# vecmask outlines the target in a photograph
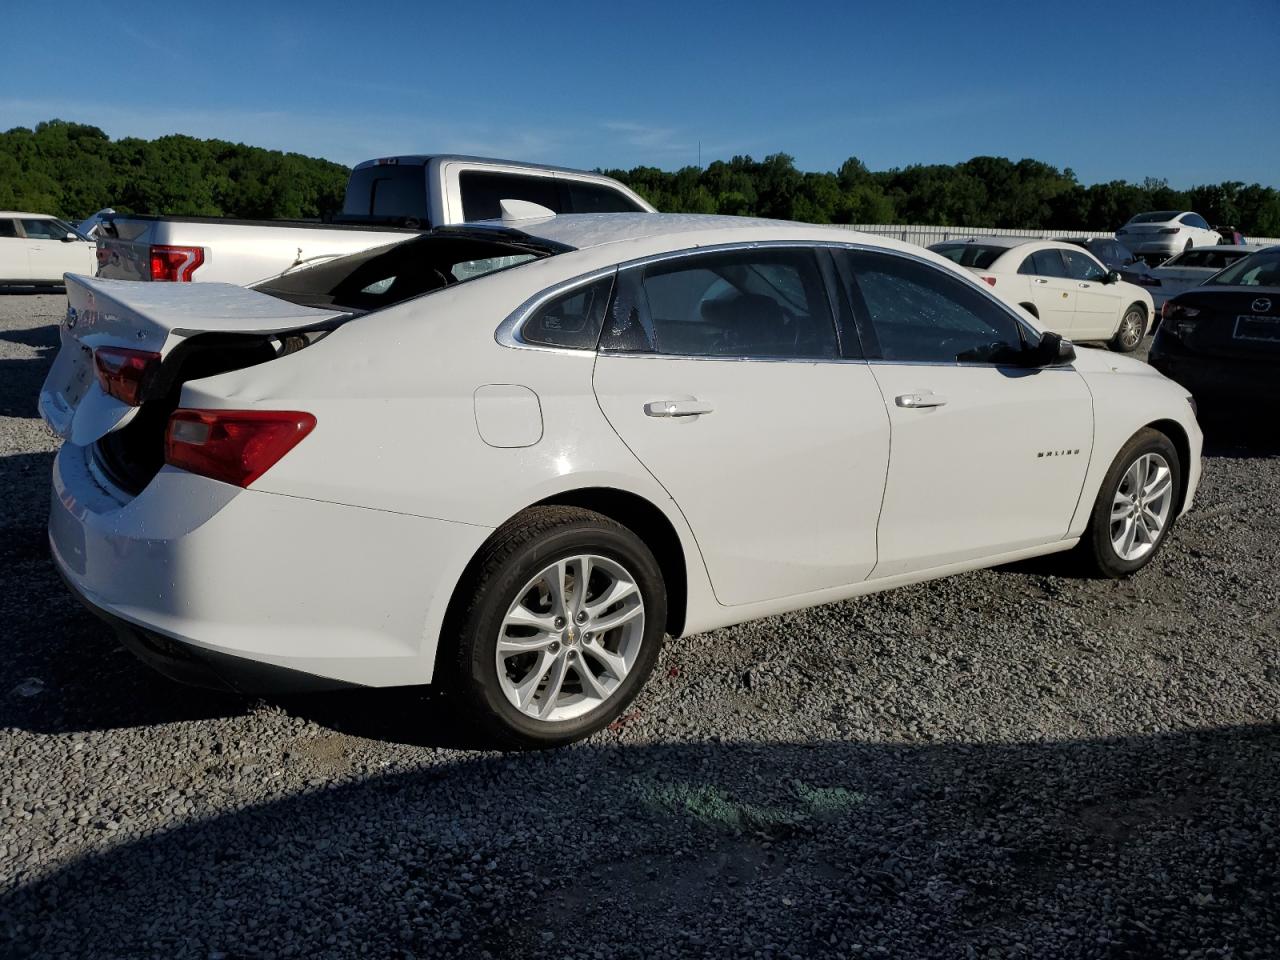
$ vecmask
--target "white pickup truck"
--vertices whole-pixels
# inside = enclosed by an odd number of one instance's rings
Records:
[[[98,231],[97,276],[116,279],[166,281],[216,281],[247,285],[279,275],[297,267],[401,241],[436,226],[500,218],[502,200],[528,201],[561,213],[654,212],[641,197],[617,181],[596,173],[508,161],[449,155],[415,155],[375,159],[358,164],[349,177],[342,213],[331,224],[307,221],[255,221],[220,218],[107,215]]]

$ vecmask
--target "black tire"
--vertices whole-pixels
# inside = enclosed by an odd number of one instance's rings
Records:
[[[665,634],[667,598],[662,572],[651,550],[634,532],[602,514],[574,507],[541,506],[528,509],[495,531],[466,571],[458,590],[472,589],[471,595],[455,597],[456,615],[451,615],[445,633],[455,644],[447,682],[451,683],[463,709],[495,746],[510,748],[549,748],[569,743],[592,734],[617,718],[635,697],[656,663]],[[596,708],[579,717],[562,721],[539,720],[522,713],[503,693],[496,662],[497,644],[503,621],[518,592],[549,563],[588,551],[619,563],[637,584],[644,606],[644,627],[635,662],[616,690]]]
[[[1146,334],[1148,320],[1146,308],[1141,303],[1134,303],[1127,307],[1115,334],[1109,343],[1110,348],[1114,351],[1124,353],[1130,353],[1138,348]]]
[[[1079,551],[1089,571],[1099,576],[1116,579],[1128,576],[1150,563],[1169,536],[1181,507],[1182,465],[1175,447],[1166,435],[1151,428],[1143,428],[1128,441],[1116,457],[1104,478],[1094,505],[1089,524],[1080,544]],[[1127,560],[1121,557],[1112,542],[1111,509],[1125,474],[1138,459],[1148,453],[1158,453],[1168,464],[1172,477],[1172,501],[1167,519],[1150,550],[1137,559]]]

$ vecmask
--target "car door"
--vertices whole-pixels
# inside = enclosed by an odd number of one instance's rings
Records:
[[[1029,368],[1012,363],[1036,332],[1022,325],[1004,304],[943,268],[901,254],[852,251],[840,258],[864,344],[891,426],[890,466],[878,528],[878,562],[872,578],[888,577],[1011,552],[1064,538],[1075,510],[1090,457],[1093,432],[1092,399],[1084,381],[1070,365]]]
[[[1032,252],[1025,257],[1018,269],[1018,274],[1027,276],[1031,293],[1031,298],[1043,328],[1069,337],[1073,335],[1076,289],[1068,278],[1064,262],[1059,251],[1053,247]]]
[[[1078,340],[1109,340],[1117,329],[1122,312],[1129,303],[1121,303],[1125,293],[1114,284],[1106,283],[1108,272],[1093,256],[1083,249],[1074,248],[1059,250],[1065,262],[1069,280],[1076,285],[1075,309],[1071,336]]]
[[[37,282],[61,282],[65,272],[92,273],[90,268],[91,258],[88,244],[81,240],[66,241],[68,227],[58,221],[44,218],[20,218],[20,224],[26,236],[31,279]]]
[[[11,218],[0,218],[0,283],[8,281],[18,281],[25,282],[30,280],[29,256],[27,250],[27,242],[18,229],[16,220]]]
[[[686,518],[700,547],[717,600],[732,605],[803,594],[864,580],[875,565],[877,523],[889,453],[889,422],[873,374],[857,351],[851,326],[842,352],[833,321],[834,272],[825,250],[801,246],[758,245],[684,254],[621,270],[601,337],[593,383],[601,409],[622,440],[668,492]]]

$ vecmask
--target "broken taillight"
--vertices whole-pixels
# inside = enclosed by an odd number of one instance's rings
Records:
[[[154,352],[112,347],[99,347],[94,352],[94,360],[97,378],[105,393],[131,406],[141,405],[144,394],[160,365],[161,354]]]

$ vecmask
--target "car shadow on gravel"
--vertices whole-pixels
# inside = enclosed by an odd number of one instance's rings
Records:
[[[0,944],[10,957],[84,955],[189,957],[308,956],[730,956],[1059,957],[1275,957],[1280,950],[1277,867],[1280,726],[1266,725],[1092,741],[922,746],[848,743],[589,745],[546,753],[446,756],[421,769],[324,786],[97,850],[46,875],[19,882],[0,902]]]
[[[0,417],[33,418],[38,416],[37,406],[40,389],[48,372],[51,356],[47,359],[43,357],[24,359],[0,359]]]

